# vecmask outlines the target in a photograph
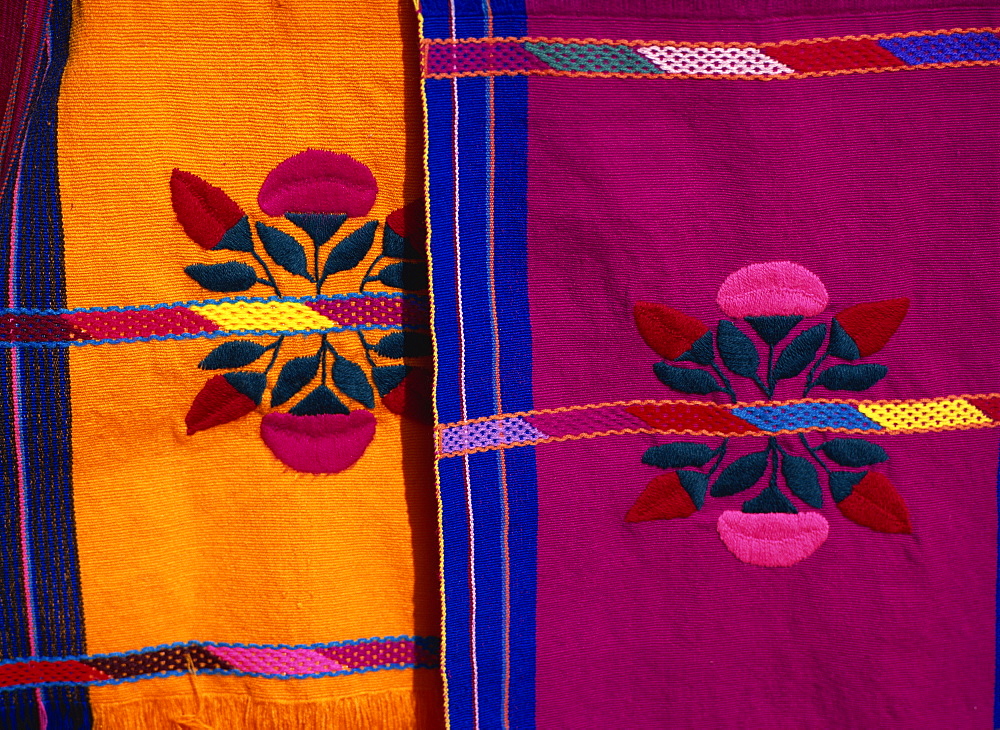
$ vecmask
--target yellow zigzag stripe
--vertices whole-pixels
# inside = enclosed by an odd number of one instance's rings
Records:
[[[857,408],[860,412],[879,424],[888,431],[931,430],[947,430],[990,425],[994,421],[963,398],[949,398],[925,402],[875,403],[858,404]]]
[[[326,329],[336,326],[334,322],[304,304],[296,302],[234,302],[191,306],[191,310],[208,318],[225,330],[313,330]]]

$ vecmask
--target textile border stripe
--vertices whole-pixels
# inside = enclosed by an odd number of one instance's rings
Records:
[[[427,297],[385,294],[320,297],[227,298],[220,300],[128,307],[91,308],[54,310],[0,309],[0,346],[64,347],[70,345],[107,344],[248,334],[307,334],[359,329],[427,329],[429,320]]]
[[[662,433],[726,437],[814,432],[903,434],[1000,427],[1000,393],[911,400],[828,400],[810,399],[769,403],[722,404],[685,401],[635,401],[506,415],[443,425],[437,431],[438,457],[450,457],[513,447],[609,435],[644,433]]]
[[[334,676],[389,669],[438,668],[440,650],[437,638],[400,636],[301,646],[190,642],[115,654],[7,661],[0,662],[0,691],[49,686],[96,686],[190,673],[235,675],[281,679]]]
[[[427,169],[435,339],[438,374],[435,401],[438,421],[455,421],[533,409],[531,325],[523,304],[527,299],[527,136],[528,78],[516,75],[494,78],[488,74],[481,78],[425,79],[423,89],[427,110]],[[440,523],[446,717],[451,728],[487,728],[531,730],[535,725],[535,626],[537,491],[533,449],[497,451],[437,462]],[[525,36],[528,31],[523,0],[494,0],[460,7],[447,0],[421,0],[423,37]]]
[[[0,659],[65,656],[85,651],[85,633],[77,551],[73,496],[69,359],[66,350],[0,350],[0,430],[6,439],[0,454],[0,516],[4,529],[0,560],[3,585],[0,594]],[[2,150],[0,208],[0,307],[55,308],[65,307],[64,250],[57,161],[58,97],[68,52],[73,5],[69,0],[29,0],[4,7],[12,23],[21,20],[22,44],[8,44],[0,54],[18,53],[12,84],[19,92],[7,96],[6,133]],[[88,728],[92,722],[86,686],[54,686],[0,693],[0,728]]]
[[[913,69],[995,65],[1000,63],[1000,36],[996,27],[926,31],[902,34],[819,38],[771,43],[690,43],[678,42],[509,37],[480,37],[455,40],[436,38],[423,41],[423,76],[438,79],[475,76],[536,75],[635,78],[787,79]]]

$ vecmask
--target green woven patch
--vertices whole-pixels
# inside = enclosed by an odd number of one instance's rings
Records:
[[[556,70],[604,73],[635,73],[664,74],[663,70],[653,64],[628,46],[607,44],[549,43],[525,42],[524,48]]]

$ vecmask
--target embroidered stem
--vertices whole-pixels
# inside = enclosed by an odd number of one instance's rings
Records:
[[[770,400],[771,396],[765,383],[760,379],[759,375],[754,375],[750,378],[758,387],[768,400]]]
[[[268,278],[268,282],[278,296],[282,296],[281,292],[275,279],[266,262],[255,250],[249,251],[256,261],[261,264]]]
[[[264,371],[265,375],[272,369],[275,363],[283,342],[285,336],[281,336],[265,349],[274,349],[270,360]]]
[[[321,296],[321,290],[324,282],[320,279],[319,264],[319,254],[320,244],[314,240],[314,273],[316,285],[316,295],[317,297]]]
[[[803,393],[804,398],[816,384],[813,378],[817,370],[820,366],[827,358],[829,355],[829,345],[827,350],[814,364],[807,376],[806,384]]]
[[[725,387],[725,392],[728,393],[733,404],[737,403],[738,399],[730,381],[714,361],[710,365]]]
[[[384,258],[385,254],[379,254],[372,262],[368,268],[361,282],[359,290],[360,293],[364,293],[366,284],[378,280],[378,277],[371,277],[371,273],[377,264]]]
[[[768,449],[771,455],[771,474],[769,484],[769,488],[775,491],[780,491],[778,488],[779,449],[776,437],[770,437]]]
[[[826,471],[828,475],[831,474],[831,470],[827,466],[817,455],[818,448],[815,449],[810,446],[804,434],[800,433],[798,435],[801,442],[816,462]]]
[[[768,400],[773,399],[773,395],[776,387],[776,381],[773,374],[773,367],[774,353],[775,349],[773,344],[768,344],[767,377],[768,390],[767,394]]]
[[[371,347],[364,336],[362,331],[360,328],[355,330],[364,349],[364,354],[369,364],[373,369],[377,366],[370,354]]]
[[[726,438],[716,450],[717,457],[716,455],[715,463],[707,474],[708,478],[711,478],[720,466],[725,456],[727,448],[729,442],[729,438]]]
[[[327,378],[327,358],[326,354],[328,350],[332,352],[336,358],[337,353],[329,342],[326,333],[322,337],[322,341],[319,354],[321,362],[322,373],[321,376],[321,384],[325,386]]]

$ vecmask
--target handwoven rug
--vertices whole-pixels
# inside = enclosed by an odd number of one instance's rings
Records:
[[[437,441],[444,605],[444,671],[451,728],[991,728],[994,722],[1000,318],[996,274],[1000,10],[971,3],[721,0],[710,2],[507,0],[481,3],[429,0],[421,4],[434,333],[437,347]]]
[[[0,4],[0,88],[6,109],[0,133],[0,433],[0,727],[13,729],[432,728],[441,725],[427,278],[424,249],[417,27],[413,6],[380,0],[362,4],[321,0],[136,3],[95,0],[6,0]]]

